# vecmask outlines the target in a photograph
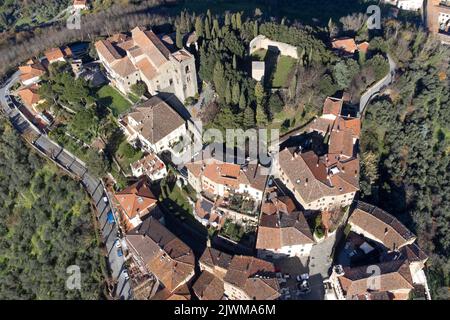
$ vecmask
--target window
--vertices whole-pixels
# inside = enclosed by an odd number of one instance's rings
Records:
[[[185,67],[185,73],[189,73],[190,71],[189,65]]]
[[[172,85],[173,83],[173,79],[171,79],[173,78],[169,79],[169,85]]]

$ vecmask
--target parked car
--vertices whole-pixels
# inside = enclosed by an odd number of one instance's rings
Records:
[[[122,257],[123,256],[123,252],[121,248],[117,248],[117,253],[118,257]]]
[[[123,270],[123,272],[125,280],[129,280],[129,275],[127,271],[128,270]]]
[[[108,199],[105,195],[103,198],[104,203],[108,203]]]
[[[121,241],[118,237],[115,241],[115,245],[117,248],[121,248],[122,247],[121,242]]]
[[[112,211],[109,211],[107,215],[107,219],[108,223],[113,224],[115,223],[114,217]]]

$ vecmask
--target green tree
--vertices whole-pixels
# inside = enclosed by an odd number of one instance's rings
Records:
[[[333,75],[339,88],[340,89],[344,89],[349,87],[351,82],[355,76],[359,71],[359,67],[356,61],[349,59],[350,60],[340,61],[333,67]]]
[[[181,32],[179,27],[177,27],[176,30],[176,46],[180,49],[184,48],[183,47],[183,36]]]
[[[219,22],[217,18],[214,18],[213,22],[213,26],[214,32],[216,36],[217,37],[221,37],[220,27]]]
[[[238,105],[239,104],[240,96],[240,89],[238,81],[233,84],[232,91],[232,101],[234,105]]]
[[[236,14],[236,28],[239,30],[243,29],[242,28],[242,19],[241,14],[242,13],[238,12]]]
[[[245,129],[254,128],[255,126],[255,114],[253,110],[250,106],[246,106],[243,113],[243,125]]]
[[[232,93],[230,83],[231,82],[227,81],[225,89],[225,100],[226,104],[231,104],[232,100]]]
[[[204,25],[205,33],[205,38],[209,40],[212,38],[211,34],[211,30],[210,23],[208,17],[207,18],[206,16]]]
[[[244,110],[246,108],[247,104],[247,102],[245,96],[244,91],[241,91],[239,102],[239,106],[240,110]]]
[[[268,102],[268,106],[270,111],[273,115],[282,111],[283,109],[284,104],[279,94],[277,93],[273,93],[270,97]]]
[[[261,82],[257,82],[255,86],[255,92],[256,104],[262,106],[263,106],[265,98],[265,95],[264,88]]]
[[[226,81],[224,68],[221,62],[217,61],[214,68],[213,79],[215,89],[219,96],[223,99],[225,98]]]
[[[138,81],[130,87],[131,90],[136,96],[141,97],[147,92],[147,87],[144,81]]]
[[[200,38],[202,38],[204,35],[204,30],[203,21],[201,17],[197,17],[196,19],[195,26],[196,35]]]
[[[225,26],[228,26],[226,27],[230,26],[231,23],[230,16],[229,12],[226,12],[225,14],[225,18],[224,22]]]
[[[258,23],[256,20],[254,23],[254,30],[253,28],[254,37],[258,36],[259,34],[259,28]]]
[[[263,106],[259,105],[257,105],[256,112],[256,122],[258,125],[258,127],[262,127],[267,126],[268,122],[268,119],[267,114]]]
[[[90,172],[96,176],[101,178],[105,175],[108,169],[107,162],[103,154],[98,152],[93,149],[89,149],[87,153],[86,162],[86,164]]]
[[[206,14],[209,21],[212,21],[212,15],[210,9],[208,9],[207,12],[207,14]]]

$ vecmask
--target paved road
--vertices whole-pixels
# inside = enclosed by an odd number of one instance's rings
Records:
[[[34,147],[62,166],[69,172],[79,178],[82,184],[90,195],[97,209],[97,216],[101,230],[102,240],[105,244],[108,255],[109,266],[112,277],[117,283],[116,297],[120,299],[132,299],[132,293],[131,287],[123,272],[125,268],[124,256],[119,257],[115,245],[118,234],[117,223],[108,223],[107,218],[108,211],[111,211],[110,200],[105,202],[103,199],[106,194],[104,187],[99,179],[89,174],[83,162],[75,157],[58,145],[49,139],[46,135],[41,133],[37,128],[22,115],[12,101],[8,100],[9,91],[12,85],[17,81],[18,73],[16,72],[4,85],[0,90],[0,101],[4,112],[9,118],[14,127],[22,134],[31,134],[36,137],[34,141]]]
[[[371,99],[375,96],[385,87],[393,82],[395,74],[396,66],[396,65],[393,59],[388,54],[387,56],[389,64],[389,73],[382,79],[371,87],[361,96],[360,100],[359,109],[359,113],[362,115],[366,106],[367,106]]]

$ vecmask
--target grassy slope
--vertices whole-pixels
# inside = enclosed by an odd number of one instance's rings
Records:
[[[99,101],[100,104],[110,109],[116,118],[120,114],[126,111],[131,107],[131,103],[126,99],[114,88],[108,85],[106,85],[98,90],[97,94],[100,100]]]

